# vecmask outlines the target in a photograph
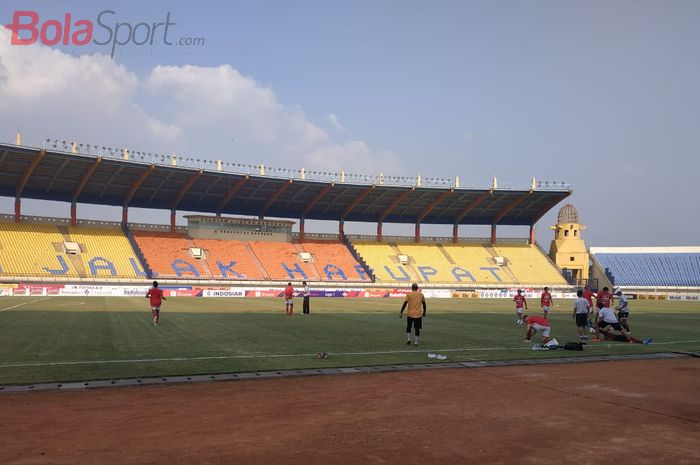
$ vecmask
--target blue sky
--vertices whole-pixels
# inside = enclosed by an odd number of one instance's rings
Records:
[[[113,9],[112,22],[160,22],[171,12],[171,38],[204,37],[204,46],[125,46],[109,61],[109,46],[68,46],[49,56],[38,46],[18,47],[1,44],[0,73],[0,137],[9,141],[20,128],[27,142],[64,137],[163,152],[191,153],[201,157],[293,167],[448,177],[459,175],[462,182],[487,183],[495,174],[501,182],[527,183],[532,178],[569,181],[575,189],[571,200],[588,226],[585,237],[590,245],[698,245],[700,222],[694,184],[700,170],[697,152],[700,129],[700,57],[700,2],[599,1],[443,2],[412,1],[108,2],[9,2],[0,5],[0,23],[9,23],[15,9],[36,10],[43,21],[64,15],[94,20],[102,10]],[[538,223],[539,241],[547,245],[555,211]],[[77,106],[74,119],[58,118],[67,105]],[[424,228],[424,232],[449,235],[449,228]],[[3,198],[0,208],[9,213],[12,201]],[[55,113],[45,108],[46,100],[56,106]],[[52,83],[39,77],[49,73]],[[521,228],[511,234],[526,236]],[[132,110],[138,117],[124,118]],[[409,225],[395,231],[412,231]]]

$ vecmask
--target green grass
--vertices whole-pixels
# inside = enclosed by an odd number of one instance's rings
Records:
[[[147,300],[142,298],[4,297],[0,299],[0,384],[9,384],[148,376],[409,363],[439,363],[425,357],[429,351],[446,353],[451,361],[513,359],[681,351],[700,351],[700,304],[691,302],[633,301],[630,324],[635,335],[654,338],[655,344],[644,346],[618,343],[590,344],[584,352],[555,351],[551,352],[531,351],[529,344],[523,342],[523,328],[515,325],[510,301],[505,300],[435,299],[430,301],[420,347],[405,346],[405,320],[398,320],[401,299],[313,299],[311,316],[285,317],[281,299],[226,299],[172,298],[164,303],[160,326],[152,326]],[[553,334],[561,343],[576,339],[576,332],[570,311],[571,301],[560,301],[552,316]],[[322,351],[330,352],[329,359],[317,360],[312,354]]]

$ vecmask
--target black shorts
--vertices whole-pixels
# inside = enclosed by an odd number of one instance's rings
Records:
[[[575,313],[576,325],[578,327],[583,327],[587,326],[588,322],[588,314],[586,313],[577,313],[576,315]]]
[[[611,323],[603,321],[601,321],[598,326],[602,329],[603,329],[609,326],[613,329],[618,331],[622,331],[622,326],[618,323]]]
[[[419,330],[422,329],[422,318],[417,318],[407,317],[407,326],[409,329],[412,325],[414,328]]]
[[[604,306],[602,303],[602,302],[598,302],[597,301],[596,306],[599,310],[605,307]]]
[[[619,311],[618,314],[618,319],[622,320],[623,319],[628,319],[629,317],[629,311]]]

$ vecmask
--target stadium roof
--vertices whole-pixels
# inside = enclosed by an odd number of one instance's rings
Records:
[[[299,171],[268,169],[266,175],[260,175],[257,167],[196,160],[198,168],[171,165],[169,158],[161,157],[162,165],[153,154],[132,155],[128,161],[119,156],[99,156],[52,149],[34,148],[9,144],[0,144],[0,196],[120,206],[268,217],[398,223],[531,225],[537,222],[543,215],[571,193],[570,187],[562,183],[538,183],[533,186],[482,186],[456,187],[448,180],[426,180],[419,186],[416,179],[367,176],[342,175],[334,173],[315,173],[330,179],[310,179]]]

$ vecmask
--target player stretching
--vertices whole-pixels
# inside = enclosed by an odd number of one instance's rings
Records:
[[[285,309],[287,316],[291,317],[293,314],[293,299],[294,289],[290,281],[284,291]]]
[[[424,297],[422,293],[418,291],[418,285],[414,282],[412,285],[412,292],[407,293],[403,304],[400,311],[400,318],[402,318],[404,311],[408,305],[407,318],[407,327],[406,329],[407,345],[411,345],[411,327],[415,328],[415,338],[413,344],[416,347],[419,343],[420,332],[422,328],[422,319],[426,314],[426,305]]]
[[[160,309],[163,300],[167,300],[164,295],[162,290],[158,288],[158,282],[153,280],[153,286],[147,293],[145,297],[150,299],[151,312],[152,312],[153,325],[158,325]]]
[[[540,333],[542,337],[542,343],[545,344],[552,340],[550,337],[550,329],[551,331],[550,323],[547,319],[540,317],[536,315],[531,316],[525,315],[523,318],[524,323],[527,325],[526,328],[525,341],[530,342],[533,334],[531,333],[535,332]]]
[[[523,325],[523,316],[522,318],[523,311],[523,307],[526,311],[528,308],[527,303],[524,295],[522,295],[522,290],[518,289],[517,293],[514,297],[515,306],[515,310],[517,318],[516,323],[518,325]]]
[[[541,307],[543,311],[544,317],[546,319],[548,318],[548,314],[553,304],[553,300],[550,292],[549,291],[548,287],[544,287],[544,289],[541,295]]]

